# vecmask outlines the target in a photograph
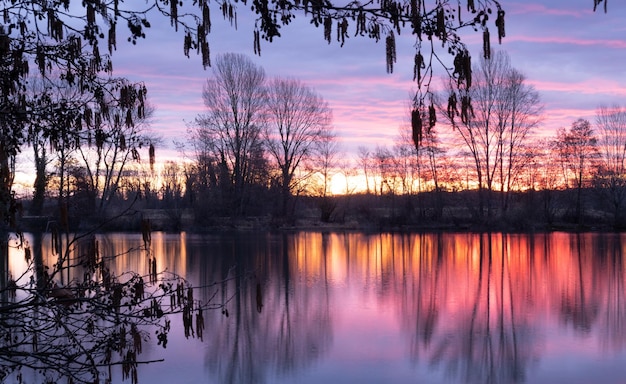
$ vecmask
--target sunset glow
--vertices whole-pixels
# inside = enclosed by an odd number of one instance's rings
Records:
[[[301,232],[294,234],[255,234],[244,240],[241,234],[202,237],[188,234],[154,234],[152,252],[164,269],[186,273],[201,299],[228,300],[229,318],[214,310],[206,313],[205,341],[190,340],[186,348],[174,337],[180,330],[179,317],[172,317],[173,349],[148,351],[155,358],[162,356],[189,366],[188,377],[206,377],[208,370],[218,383],[230,374],[274,378],[280,383],[309,375],[360,378],[364,367],[373,370],[361,382],[404,380],[417,374],[430,376],[433,383],[479,381],[509,382],[510,376],[521,374],[533,383],[563,382],[572,373],[567,365],[575,362],[580,375],[605,375],[603,382],[617,383],[626,339],[623,327],[626,270],[622,259],[624,236],[613,234],[570,234],[562,233],[527,235],[491,234],[378,234]],[[98,237],[104,251],[118,253],[141,246],[140,235],[107,235]],[[115,259],[114,269],[143,268],[141,253],[131,253]],[[10,257],[10,268],[14,276],[21,275],[24,254],[15,249]],[[262,309],[255,309],[255,291],[261,288]],[[221,280],[219,296],[212,283]],[[44,255],[51,254],[44,240]],[[397,365],[397,372],[382,369]],[[159,364],[154,366],[153,374],[160,372]]]
[[[398,36],[398,63],[392,75],[385,72],[384,44],[376,44],[368,39],[350,38],[342,49],[335,43],[328,45],[322,40],[322,30],[313,29],[301,19],[286,27],[284,35],[270,44],[264,42],[261,56],[253,56],[251,28],[246,22],[246,13],[242,11],[238,30],[234,30],[228,23],[217,17],[210,38],[212,56],[228,52],[244,53],[265,69],[269,76],[285,76],[298,78],[321,94],[329,103],[334,115],[334,122],[346,156],[354,158],[358,146],[393,145],[399,127],[407,121],[407,105],[415,86],[412,80],[412,36]],[[503,4],[507,11],[507,34],[501,45],[494,44],[494,48],[504,50],[510,55],[513,66],[525,74],[528,82],[536,87],[546,106],[544,124],[539,128],[541,136],[554,134],[557,128],[571,124],[577,118],[592,118],[599,104],[619,103],[623,97],[626,84],[622,63],[626,41],[623,35],[623,21],[626,16],[626,6],[620,2],[613,2],[608,13],[592,13],[588,4],[565,1],[520,2],[511,1]],[[196,57],[182,61],[179,54],[181,37],[169,34],[169,25],[154,27],[151,35],[135,47],[122,46],[115,54],[116,74],[146,83],[150,100],[157,109],[152,126],[155,132],[165,138],[161,154],[168,158],[176,155],[172,141],[185,141],[186,124],[203,111],[201,96],[202,85],[211,74],[211,69],[204,71]],[[468,40],[474,61],[479,61],[481,39],[469,33]]]
[[[392,148],[398,140],[400,129],[407,130],[410,100],[417,87],[412,80],[414,45],[413,36],[397,36],[398,60],[392,75],[385,72],[384,44],[352,36],[342,48],[337,43],[325,44],[321,30],[312,29],[304,20],[296,20],[285,28],[285,34],[271,43],[263,43],[261,56],[252,54],[251,16],[242,10],[237,29],[217,16],[210,38],[212,57],[229,52],[245,54],[265,70],[268,77],[291,77],[300,80],[320,94],[328,103],[333,113],[333,123],[340,145],[340,157],[360,174],[351,176],[337,175],[333,178],[331,192],[336,195],[347,191],[360,192],[367,190],[357,152],[360,146],[374,152],[377,147]],[[626,43],[622,21],[626,18],[626,5],[616,2],[610,6],[610,12],[592,12],[587,5],[560,0],[525,2],[511,1],[503,4],[507,11],[506,36],[501,45],[493,44],[493,49],[504,50],[510,56],[512,65],[525,75],[527,82],[537,90],[544,106],[541,124],[532,132],[533,140],[547,141],[555,137],[557,129],[570,126],[579,117],[594,122],[597,108],[602,105],[619,104],[626,94],[626,71],[622,66]],[[149,103],[156,109],[150,125],[152,132],[163,140],[157,147],[157,162],[174,161],[180,163],[190,160],[193,154],[189,146],[181,153],[176,145],[188,143],[187,129],[197,116],[205,111],[201,94],[203,85],[212,74],[212,69],[203,70],[198,58],[185,59],[179,55],[182,36],[171,32],[169,25],[154,25],[145,39],[134,46],[121,43],[114,55],[114,74],[147,84]],[[34,178],[32,154],[26,150],[19,156],[16,173],[16,191],[20,197],[30,194]],[[475,65],[479,60],[482,41],[479,35],[468,32],[465,37]],[[455,137],[453,131],[440,121],[436,128],[441,139],[449,143]],[[439,87],[439,78],[433,78],[433,88]],[[441,69],[436,77],[445,73]],[[442,53],[443,61],[449,59]]]

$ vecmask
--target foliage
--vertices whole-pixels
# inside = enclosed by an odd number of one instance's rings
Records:
[[[130,88],[111,78],[113,63],[111,56],[118,46],[118,36],[126,33],[128,42],[135,44],[146,36],[155,13],[166,17],[175,30],[182,30],[183,53],[188,56],[193,49],[199,54],[204,67],[211,65],[208,38],[211,28],[211,7],[217,7],[224,18],[236,25],[238,1],[220,0],[211,5],[208,0],[195,1],[191,4],[180,1],[151,0],[142,5],[121,0],[91,0],[74,3],[68,1],[19,0],[2,2],[3,21],[0,25],[0,96],[3,107],[0,125],[3,131],[0,143],[0,172],[3,176],[0,200],[6,205],[1,210],[4,218],[8,216],[12,167],[11,161],[26,141],[25,126],[35,115],[54,115],[68,119],[63,125],[74,132],[87,128],[91,106],[56,104],[49,112],[46,98],[24,97],[32,65],[36,67],[40,76],[54,87],[77,87],[81,95],[86,95],[103,110],[109,101],[105,95],[113,95],[124,108],[133,89],[141,90],[142,84]],[[432,57],[435,53],[436,40],[454,59],[450,74],[460,84],[470,85],[470,57],[458,34],[462,29],[471,28],[483,30],[485,45],[489,45],[489,20],[494,18],[499,40],[504,36],[504,12],[496,0],[467,1],[466,6],[446,0],[437,0],[429,4],[425,1],[378,1],[338,3],[294,0],[275,2],[253,0],[250,5],[245,0],[241,3],[256,15],[254,30],[254,51],[260,54],[260,39],[270,41],[281,35],[282,27],[289,24],[300,13],[317,27],[323,27],[323,37],[330,43],[333,27],[336,31],[337,39],[343,45],[349,37],[351,22],[353,34],[386,42],[387,70],[392,71],[396,57],[395,36],[403,32],[415,35],[415,78],[421,89],[432,75]],[[54,127],[48,134],[54,142],[57,131]],[[112,82],[118,86],[107,87]]]
[[[330,43],[333,39],[343,46],[352,37],[362,37],[385,42],[388,71],[393,71],[397,56],[396,39],[399,34],[411,35],[415,38],[414,79],[418,85],[413,112],[412,127],[415,144],[419,146],[424,128],[431,128],[436,121],[429,88],[435,67],[441,66],[450,75],[451,83],[460,89],[468,89],[472,84],[471,57],[462,40],[462,30],[481,31],[483,39],[483,56],[488,57],[491,51],[491,34],[496,35],[499,42],[505,35],[505,12],[498,1],[402,0],[350,1],[346,2],[286,0],[277,2],[262,0],[219,0],[211,3],[207,0],[192,1],[149,0],[142,4],[120,0],[87,0],[83,2],[31,0],[1,1],[3,20],[0,26],[0,100],[2,107],[0,115],[0,214],[4,223],[13,213],[11,194],[15,155],[36,137],[56,143],[60,133],[71,140],[80,130],[89,130],[89,113],[99,109],[105,111],[112,97],[125,109],[128,94],[145,91],[142,84],[124,85],[120,79],[112,78],[113,64],[112,56],[121,37],[134,45],[148,36],[151,25],[161,16],[169,21],[175,33],[180,33],[184,54],[188,57],[193,50],[199,55],[205,68],[211,64],[209,41],[211,29],[211,13],[218,13],[236,27],[238,14],[249,9],[255,17],[253,34],[254,52],[261,53],[261,40],[271,41],[285,33],[285,27],[297,17],[302,17],[323,30],[323,38]],[[27,95],[28,77],[33,77],[36,71],[53,93],[74,86],[81,96],[81,102],[52,101],[45,95]],[[63,124],[44,125],[41,135],[31,135],[27,126],[40,117]],[[471,99],[457,100],[466,113]],[[594,0],[594,11],[604,1]],[[139,100],[138,110],[142,109],[143,101]],[[127,115],[121,119],[128,123]],[[34,146],[42,148],[39,141]],[[448,60],[440,52],[449,55]]]
[[[76,149],[77,157],[85,171],[88,191],[93,205],[97,205],[97,213],[102,214],[119,191],[122,177],[129,168],[130,162],[137,162],[141,160],[140,150],[145,147],[148,153],[150,168],[153,172],[155,159],[154,151],[155,139],[148,136],[147,129],[148,123],[153,110],[147,106],[147,101],[143,100],[127,107],[119,107],[113,100],[109,106],[109,111],[95,122],[93,137],[90,131],[80,135],[80,142]]]

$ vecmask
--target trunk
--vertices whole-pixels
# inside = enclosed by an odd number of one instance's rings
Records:
[[[45,147],[33,142],[33,149],[36,172],[36,176],[34,184],[34,190],[33,197],[29,211],[30,215],[39,216],[42,214],[45,197],[45,192],[47,184],[46,165],[47,159]]]
[[[11,224],[11,216],[12,207],[14,207],[14,203],[11,191],[13,179],[13,172],[12,163],[6,143],[2,142],[0,145],[0,225],[5,226]]]
[[[0,229],[0,294],[0,307],[7,305],[10,301],[8,286],[9,275],[8,271],[9,237],[9,232],[7,227],[3,225]]]
[[[282,187],[281,185],[282,202],[281,213],[283,217],[287,217],[290,215],[289,208],[289,202],[291,194],[290,188],[291,178],[288,169],[282,169]]]
[[[14,226],[15,204],[11,193],[13,177],[13,170],[9,152],[6,147],[6,142],[0,143],[0,289],[1,295],[0,299],[2,304],[9,303],[9,297],[7,287],[9,278],[8,269],[9,243],[10,228]]]

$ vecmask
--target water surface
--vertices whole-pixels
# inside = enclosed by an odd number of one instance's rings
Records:
[[[152,247],[160,269],[167,269],[185,276],[197,289],[196,297],[226,305],[229,317],[218,310],[205,313],[204,340],[185,339],[180,317],[172,317],[173,328],[166,350],[153,341],[141,357],[164,358],[166,362],[140,367],[140,383],[523,383],[625,383],[626,375],[625,235],[615,234],[551,234],[529,235],[480,234],[379,234],[302,232],[290,234],[244,233],[223,235],[153,234]],[[102,252],[112,254],[141,245],[141,235],[114,234],[101,237]],[[117,258],[116,270],[147,271],[145,256],[137,250]]]

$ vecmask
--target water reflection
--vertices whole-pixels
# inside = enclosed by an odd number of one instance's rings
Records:
[[[298,249],[305,241],[296,237],[273,238],[262,236],[234,236],[229,239],[220,238],[210,247],[211,251],[200,258],[199,270],[206,274],[203,279],[209,281],[234,277],[222,285],[220,295],[224,297],[235,294],[228,306],[230,314],[227,318],[217,313],[210,314],[208,332],[210,341],[206,350],[206,361],[210,372],[216,375],[221,383],[257,383],[277,373],[290,373],[306,368],[328,349],[331,340],[330,331],[329,294],[324,276],[324,265],[316,263],[325,257],[314,248]],[[319,272],[321,278],[312,280]],[[262,308],[259,302],[262,298]]]
[[[376,235],[302,232],[293,234],[153,235],[153,250],[159,267],[184,275],[197,288],[200,299],[227,303],[228,314],[216,310],[205,314],[204,343],[190,342],[180,351],[159,351],[173,368],[187,361],[190,365],[178,382],[252,383],[311,382],[406,382],[411,381],[477,383],[619,382],[624,376],[626,359],[626,319],[624,250],[626,238],[619,234],[544,234],[540,235],[462,234]],[[123,249],[136,249],[141,241],[140,235],[106,235],[101,241],[113,255]],[[115,261],[117,270],[147,270],[146,257],[129,251]],[[147,367],[144,372],[148,381],[159,378],[159,368]],[[210,284],[220,280],[219,290]]]

